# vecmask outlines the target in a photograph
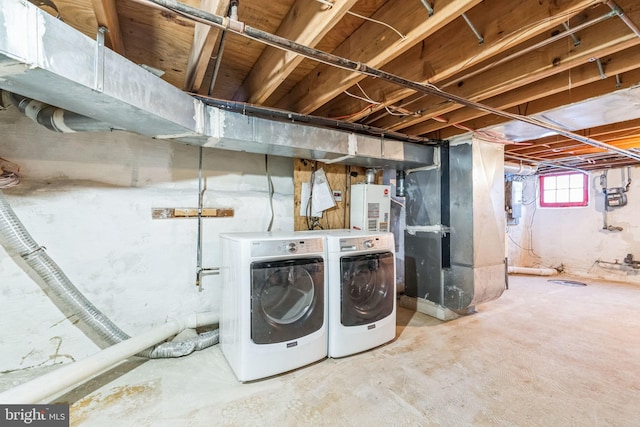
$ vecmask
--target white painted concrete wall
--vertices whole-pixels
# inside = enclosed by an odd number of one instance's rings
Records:
[[[103,134],[57,134],[37,125],[13,110],[0,111],[0,156],[19,164],[23,177],[23,184],[3,191],[12,207],[33,237],[62,268],[76,286],[125,332],[134,335],[166,320],[167,316],[219,309],[220,276],[205,276],[202,293],[195,286],[197,220],[192,219],[152,220],[151,209],[158,207],[196,207],[198,199],[198,148],[122,132]],[[45,295],[41,289],[0,246],[0,372],[78,360],[96,351],[97,347],[68,320]],[[238,231],[266,231],[271,217],[264,156],[204,148],[203,173],[206,179],[205,207],[234,208],[234,218],[204,218],[203,237],[204,267],[219,267],[219,233]],[[273,203],[275,213],[273,230],[293,230],[293,159],[269,156],[269,169],[275,188]]]
[[[635,177],[627,194],[628,202],[627,206],[613,209],[608,212],[608,225],[623,227],[622,232],[603,230],[604,220],[604,205],[600,182],[601,171],[595,171],[590,174],[589,206],[569,208],[540,208],[538,196],[538,177],[529,177],[525,180],[523,215],[518,226],[508,226],[507,240],[509,264],[528,267],[557,267],[562,265],[566,273],[579,277],[587,278],[591,277],[612,280],[640,283],[640,269],[625,268],[620,266],[600,264],[596,260],[621,263],[627,254],[631,252],[636,260],[640,260],[640,178],[640,168],[634,166],[631,170],[631,178]],[[611,169],[608,174],[608,187],[619,187],[625,185],[622,175],[623,169]]]

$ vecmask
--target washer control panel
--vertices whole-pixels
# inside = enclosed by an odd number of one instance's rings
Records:
[[[369,236],[365,237],[360,237],[340,238],[340,252],[346,252],[378,249],[383,248],[389,248],[390,240],[389,236]]]
[[[303,239],[272,240],[258,241],[252,242],[251,251],[251,257],[263,257],[283,255],[291,255],[316,254],[324,252],[324,238],[301,238]]]

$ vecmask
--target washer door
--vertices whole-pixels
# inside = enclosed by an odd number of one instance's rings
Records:
[[[341,323],[345,326],[356,326],[375,322],[388,316],[393,312],[393,304],[395,296],[394,255],[390,252],[386,252],[341,258]]]
[[[313,333],[322,327],[324,320],[324,260],[320,257],[307,258],[262,262],[255,262],[251,264],[251,284],[252,288],[251,297],[251,337],[253,342],[257,344],[269,344],[294,340]]]

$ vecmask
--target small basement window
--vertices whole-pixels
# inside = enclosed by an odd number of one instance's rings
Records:
[[[563,173],[543,175],[539,176],[540,190],[540,207],[565,207],[588,206],[588,175],[580,172],[573,172],[571,173]]]

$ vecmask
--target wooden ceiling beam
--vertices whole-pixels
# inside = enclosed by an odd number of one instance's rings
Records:
[[[590,62],[595,58],[602,58],[640,44],[640,39],[627,28],[622,22],[613,20],[591,27],[580,33],[581,43],[577,48],[564,43],[557,42],[542,49],[460,82],[456,86],[447,88],[448,92],[466,99],[481,102],[490,97],[499,95],[572,68]],[[462,106],[442,102],[438,104],[428,104],[418,103],[415,108],[422,110],[422,116],[405,118],[399,120],[395,117],[387,117],[374,123],[373,126],[394,130],[400,130],[408,128],[436,116],[440,116]],[[597,72],[596,63],[591,64]]]
[[[196,22],[194,30],[194,36],[192,45],[188,59],[185,80],[183,87],[185,91],[199,92],[202,86],[207,68],[211,60],[214,50],[220,41],[223,31],[201,23]],[[213,14],[225,16],[229,8],[230,0],[201,0],[200,9]]]
[[[454,91],[454,94],[473,101],[482,102],[489,98],[518,89],[528,84],[533,84],[537,81],[589,62],[591,58],[607,56],[634,46],[640,44],[640,38],[627,33],[621,38],[616,38],[612,40],[601,34],[597,37],[606,43],[595,45],[588,49],[581,50],[572,56],[567,56],[555,66],[551,63],[551,59],[561,55],[562,47],[557,47],[550,52],[548,63],[538,60],[536,64],[536,57],[547,55],[537,53],[516,63],[494,70],[494,74],[484,73],[465,82],[463,86]],[[437,116],[441,117],[452,111],[464,107],[450,103],[441,104],[420,105],[423,116],[418,118],[412,117],[394,125],[388,124],[393,118],[374,123],[374,126],[382,127],[394,130],[407,129],[417,129],[416,125]],[[592,62],[593,73],[599,73],[596,64]]]
[[[278,29],[276,35],[310,47],[315,47],[323,38],[342,18],[358,0],[344,0],[335,2],[333,7],[327,8],[327,6],[320,3],[307,0],[297,0],[293,5]],[[289,76],[304,59],[302,56],[272,47],[266,47],[264,51],[235,95],[234,99],[255,104],[263,104]],[[248,99],[245,94],[249,94]]]
[[[588,137],[610,144],[632,138],[636,138],[640,133],[640,119],[639,119],[577,131],[575,133]],[[528,154],[532,155],[549,151],[574,149],[584,145],[576,141],[558,135],[554,135],[548,137],[532,141],[532,145],[510,145],[505,147],[505,152],[516,154]]]
[[[119,20],[115,0],[92,0],[93,9],[99,27],[104,27],[108,30],[105,35],[106,44],[113,50],[120,55],[125,56],[125,50],[124,43],[120,27]]]
[[[517,44],[521,44],[542,33],[553,30],[588,6],[594,3],[589,0],[546,0],[539,2],[522,2],[516,7],[511,3],[500,0],[486,0],[466,13],[469,18],[482,32],[484,40],[483,44],[479,44],[464,21],[460,19],[450,25],[388,64],[385,68],[413,81],[435,83],[457,75],[473,66],[489,60]],[[365,92],[373,99],[382,103],[365,112],[350,115],[349,121],[356,121],[375,111],[404,100],[414,94],[412,90],[397,86],[377,79],[367,78],[360,83]],[[358,100],[341,94],[335,101],[326,105],[315,114],[322,116],[340,116],[361,111],[366,104]],[[358,88],[352,92],[359,92]],[[602,8],[598,13],[602,14]]]
[[[602,59],[608,78],[603,81],[594,63],[586,63],[570,70],[546,78],[486,100],[483,103],[492,107],[504,110],[520,105],[522,109],[517,113],[529,115],[555,108],[564,104],[578,102],[596,96],[608,93],[618,89],[630,87],[638,82],[637,78],[639,73],[635,72],[627,75],[621,83],[620,87],[616,87],[615,76],[632,71],[640,66],[637,58],[640,58],[640,45],[631,48]],[[406,133],[414,135],[422,135],[442,129],[455,123],[463,123],[489,114],[476,109],[453,106],[455,109],[438,117],[446,119],[448,123],[432,120],[426,121],[405,129]],[[534,108],[527,104],[556,94],[564,91],[562,98],[550,98],[546,105],[541,102]],[[582,87],[594,83],[591,89]]]
[[[560,92],[544,98],[530,101],[526,107],[526,114],[530,115],[561,107],[569,102],[576,102],[608,94],[618,89],[616,85],[613,77],[603,80],[598,80],[590,84],[581,87],[575,90],[572,88],[563,92]],[[482,129],[500,124],[509,120],[507,119],[493,115],[483,115],[473,120],[462,122],[461,124],[472,129]],[[621,89],[632,87],[640,80],[640,68],[621,75]],[[427,134],[428,136],[446,139],[466,131],[450,126],[446,128]],[[515,114],[519,114],[524,113],[524,108],[519,110],[516,106],[506,110]],[[618,124],[613,124],[612,127],[619,126]],[[581,132],[581,129],[575,132]],[[529,141],[523,141],[524,144]]]
[[[405,52],[413,46],[442,28],[482,1],[480,0],[436,0],[433,5],[435,12],[430,18],[427,11],[417,2],[401,0],[394,0],[388,2],[371,17],[392,26],[405,36],[401,39],[394,31],[382,25],[367,21],[347,39],[332,53],[339,56],[364,63],[373,68],[380,68]],[[276,103],[275,107],[306,114],[311,113],[356,83],[364,79],[363,75],[324,64],[320,64],[300,82],[284,97]]]

